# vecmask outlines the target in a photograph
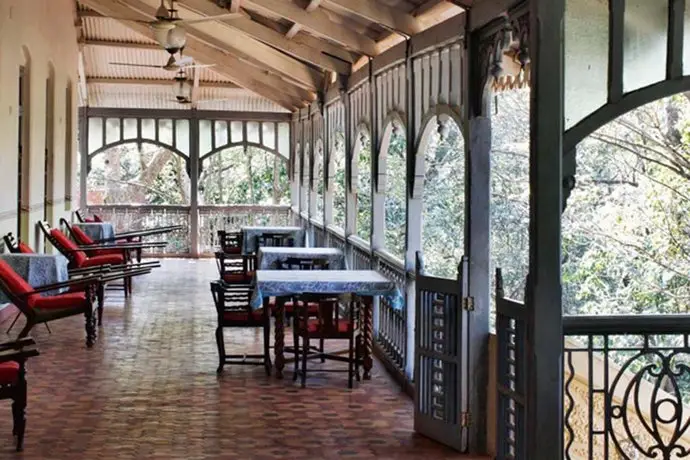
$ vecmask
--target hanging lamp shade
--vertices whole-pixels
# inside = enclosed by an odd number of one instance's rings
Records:
[[[175,54],[185,47],[186,43],[186,37],[185,28],[178,26],[176,26],[168,31],[166,40],[165,49],[171,54]]]

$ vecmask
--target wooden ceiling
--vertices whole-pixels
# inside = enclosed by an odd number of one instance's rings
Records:
[[[182,19],[194,19],[231,12],[242,14],[236,18],[216,20],[185,26],[187,43],[183,53],[201,64],[213,64],[212,68],[195,72],[194,86],[216,89],[213,97],[233,97],[243,91],[245,100],[250,96],[267,102],[256,106],[266,107],[273,103],[279,110],[294,110],[307,106],[339,75],[346,77],[366,61],[409,37],[462,12],[469,1],[421,0],[177,0],[174,5]],[[147,24],[122,19],[152,20],[162,0],[77,0],[76,13],[80,39],[80,94],[84,105],[99,105],[95,95],[105,91],[132,94],[132,88],[141,88],[142,96],[130,98],[139,107],[147,104],[145,95],[155,93],[151,86],[171,86],[168,103],[173,105],[172,82],[175,73],[159,69],[115,66],[108,64],[115,61],[142,64],[164,64],[169,55],[155,43],[153,31]]]

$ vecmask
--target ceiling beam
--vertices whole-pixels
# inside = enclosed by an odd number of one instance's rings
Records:
[[[295,37],[301,29],[301,25],[297,23],[293,23],[284,36],[289,40]],[[305,6],[305,11],[309,12],[313,11],[320,6],[321,0],[310,0],[306,7]]]
[[[365,0],[328,0],[327,4],[332,4],[351,13],[361,17],[380,24],[388,29],[398,32],[408,36],[412,36],[418,33],[422,30],[422,26],[416,18],[410,14],[405,13],[396,8],[387,6],[377,1]]]
[[[161,46],[157,44],[153,43],[142,43],[126,42],[122,42],[111,40],[89,39],[84,39],[80,42],[85,46],[90,46],[113,47],[121,48],[138,49],[157,50],[161,50]]]
[[[321,88],[323,83],[323,74],[303,63],[261,42],[250,37],[240,36],[217,21],[209,21],[204,23],[185,27],[188,37],[192,36],[212,46],[253,63],[258,67],[274,72],[310,91],[315,91]],[[153,19],[159,0],[119,0],[120,3]],[[178,3],[177,8],[181,18],[197,19],[207,16],[187,10]]]
[[[171,79],[159,79],[137,78],[124,78],[102,77],[95,77],[87,76],[86,79],[87,83],[92,84],[109,84],[132,85],[172,86],[173,80]],[[199,87],[203,88],[234,89],[240,88],[239,86],[230,82],[221,82],[199,81]]]
[[[240,12],[241,4],[241,0],[232,0],[231,3],[229,10],[232,13],[238,13]]]
[[[242,33],[295,58],[300,59],[324,70],[332,71],[346,75],[350,73],[351,61],[345,62],[341,59],[323,53],[333,52],[335,47],[321,46],[325,43],[305,44],[303,39],[307,36],[296,37],[292,40],[286,39],[284,35],[275,30],[265,26],[248,18],[235,18],[237,19],[219,21]],[[206,0],[179,0],[179,4],[202,15],[211,16],[222,14],[228,11]],[[351,58],[343,48],[338,50],[342,56]]]
[[[254,69],[253,67],[245,64],[237,58],[202,43],[190,36],[185,53],[202,63],[215,64],[214,71],[224,76],[238,85],[273,101],[291,111],[306,105],[305,100],[312,100],[307,97],[301,97],[301,91],[279,78]],[[145,15],[136,13],[115,0],[79,0],[82,4],[104,15],[114,17],[126,17],[134,19],[148,19]],[[123,25],[148,38],[153,39],[153,31],[145,25],[133,22],[125,21]],[[293,93],[300,93],[299,97]]]
[[[375,41],[367,36],[357,33],[347,28],[334,23],[329,19],[326,13],[317,9],[310,13],[291,2],[283,0],[244,0],[243,4],[246,9],[277,15],[290,21],[296,23],[318,35],[336,42],[359,53],[371,56],[377,55],[379,51]]]

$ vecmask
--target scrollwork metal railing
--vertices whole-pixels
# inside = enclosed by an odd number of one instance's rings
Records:
[[[225,206],[199,206],[199,250],[201,254],[211,254],[218,248],[217,234],[219,230],[236,231],[245,226],[285,226],[290,225],[290,206],[230,205]]]
[[[665,460],[690,458],[690,315],[665,315],[637,316],[576,316],[564,318],[565,432],[565,459],[652,459]]]

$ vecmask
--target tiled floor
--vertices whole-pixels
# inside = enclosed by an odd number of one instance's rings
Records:
[[[261,368],[226,366],[224,376],[216,377],[217,356],[213,335],[215,318],[208,283],[215,273],[214,261],[165,260],[163,268],[135,282],[134,297],[126,303],[119,292],[108,293],[103,326],[94,349],[85,349],[82,316],[53,322],[51,336],[42,325],[33,330],[42,355],[29,363],[29,404],[25,452],[14,454],[9,402],[0,402],[0,458],[51,459],[310,459],[359,458],[404,459],[459,458],[454,452],[412,432],[412,403],[391,380],[379,364],[375,368],[373,378],[348,391],[345,374],[326,374],[309,380],[307,390],[293,384],[290,372],[284,381],[266,377]],[[239,337],[226,337],[228,349],[234,342],[238,348],[259,347],[260,332],[247,331]]]

